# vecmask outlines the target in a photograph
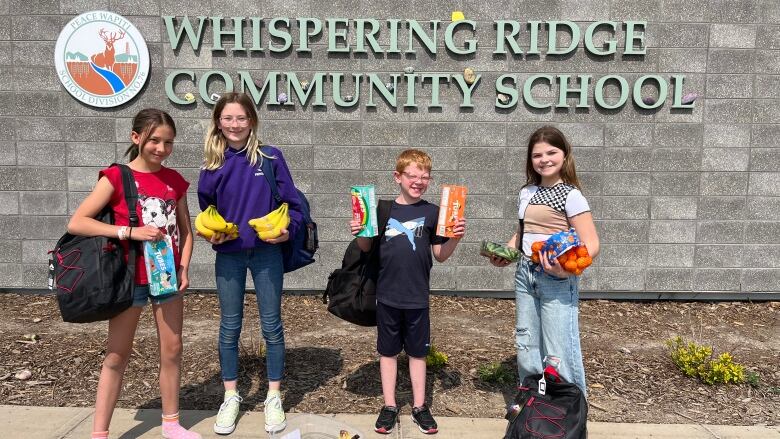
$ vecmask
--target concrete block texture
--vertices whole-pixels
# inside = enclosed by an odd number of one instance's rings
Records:
[[[708,51],[707,69],[707,73],[735,74],[739,73],[744,74],[754,73],[756,58],[756,53],[754,50],[738,49],[717,49],[713,48]]]
[[[433,265],[432,288],[464,291],[513,290],[512,272],[493,268],[478,253],[480,240],[507,241],[517,225],[516,195],[525,182],[528,136],[545,123],[560,128],[571,144],[582,189],[589,202],[603,249],[581,284],[584,291],[777,293],[780,276],[780,67],[780,2],[769,0],[545,0],[443,3],[408,0],[338,0],[323,4],[311,1],[190,0],[186,1],[0,0],[0,288],[44,288],[45,250],[63,233],[69,217],[97,182],[98,170],[115,161],[123,161],[133,117],[141,108],[158,107],[174,116],[178,133],[173,155],[165,162],[192,182],[187,198],[192,214],[199,212],[196,193],[203,138],[213,106],[199,100],[192,106],[173,105],[165,95],[165,78],[176,69],[193,70],[197,80],[176,84],[176,92],[198,91],[198,79],[211,69],[227,73],[238,89],[238,70],[260,80],[270,71],[291,71],[309,81],[316,72],[345,73],[344,94],[355,91],[351,73],[375,73],[384,79],[413,66],[417,73],[459,74],[469,66],[483,77],[472,93],[472,107],[460,107],[463,95],[454,80],[441,81],[440,106],[431,106],[431,80],[416,80],[417,108],[403,106],[409,94],[402,76],[396,109],[374,94],[375,107],[366,107],[370,85],[362,78],[358,105],[344,109],[333,105],[332,79],[323,82],[326,107],[258,104],[261,140],[282,147],[297,186],[307,194],[323,242],[314,265],[286,276],[285,288],[321,291],[349,241],[350,185],[374,184],[381,199],[394,199],[400,190],[392,175],[398,153],[411,146],[428,152],[433,159],[432,182],[423,198],[436,204],[443,184],[467,185],[468,233],[447,263]],[[141,30],[151,53],[150,78],[138,97],[116,108],[97,109],[77,101],[61,85],[52,64],[58,31],[80,12],[106,9],[126,16]],[[388,19],[419,19],[426,30],[431,20],[443,20],[436,35],[437,54],[430,54],[413,38],[416,54],[406,53],[410,31],[404,23],[400,25],[398,54],[355,53],[355,25],[348,26],[349,53],[327,53],[328,29],[311,39],[311,52],[297,52],[298,28],[291,25],[292,49],[282,53],[270,53],[269,18],[280,17],[377,18],[381,28],[377,39],[385,52],[390,42]],[[614,37],[618,52],[604,57],[585,53],[582,35],[573,54],[561,56],[546,55],[549,30],[543,25],[538,43],[542,55],[527,55],[531,43],[527,20],[569,20],[583,33],[595,20],[644,21],[645,55],[624,55],[626,27],[621,23],[613,35],[603,29],[594,35],[598,47]],[[172,49],[161,15],[188,16],[197,29],[197,16],[262,16],[261,52],[234,51],[232,37],[225,38],[226,51],[213,52],[213,29],[207,24],[199,51],[186,44]],[[590,108],[576,108],[576,94],[568,95],[568,108],[555,108],[561,88],[557,80],[535,82],[530,97],[553,107],[537,109],[523,103],[523,81],[540,73],[593,76],[586,94]],[[633,103],[633,82],[643,75],[657,75],[670,83],[664,106],[650,111]],[[444,29],[454,8],[478,23],[476,32],[457,32],[454,39],[461,48],[469,37],[478,39],[477,53],[459,56],[444,49]],[[628,103],[615,110],[595,106],[594,82],[609,73],[629,80]],[[190,273],[193,288],[214,288],[213,250],[200,240],[195,248]],[[515,37],[523,55],[495,55],[495,20],[518,20],[521,29]],[[513,75],[520,102],[510,109],[496,109],[495,81],[503,74]],[[684,92],[698,94],[693,108],[673,108],[672,75],[685,75]],[[608,102],[616,102],[620,91],[613,80],[603,91]],[[208,93],[224,91],[221,79],[204,84]],[[652,80],[641,89],[642,96],[658,96]],[[558,46],[569,44],[569,32],[558,32]],[[247,21],[244,32],[246,46],[253,35]],[[286,82],[279,80],[279,92],[286,92]]]
[[[693,290],[693,270],[682,268],[649,268],[646,272],[646,280],[645,287],[653,291],[666,292],[688,292]]]
[[[708,268],[696,269],[694,274],[693,283],[697,291],[726,292],[739,292],[742,286],[740,282],[740,278],[741,270],[736,269]]]
[[[727,147],[751,147],[751,125],[747,124],[740,125],[728,124],[711,124],[707,123],[703,125],[704,141],[704,148]]]
[[[11,192],[0,192],[0,215],[19,215],[19,197],[17,193]]]
[[[756,40],[756,47],[760,47],[766,49],[780,49],[780,34],[777,32],[780,25],[776,24],[760,26],[758,27]]]
[[[753,25],[716,23],[710,25],[709,34],[710,35],[709,42],[709,47],[751,48],[755,47],[757,31],[757,26]]]
[[[753,83],[752,76],[747,74],[729,75],[712,74],[707,76],[707,96],[711,98],[748,98],[752,97],[753,91]],[[764,90],[771,89],[771,84],[768,86],[760,87]]]
[[[712,219],[741,219],[745,218],[746,200],[745,196],[708,196],[706,197],[701,197],[699,201],[698,212],[698,218],[703,220]]]

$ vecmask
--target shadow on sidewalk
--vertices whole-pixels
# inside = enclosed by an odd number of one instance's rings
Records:
[[[359,395],[375,397],[382,395],[382,390],[379,366],[379,360],[362,365],[347,376],[346,381],[346,390]],[[461,385],[461,373],[456,370],[448,370],[446,367],[438,371],[428,370],[426,376],[426,402],[430,407],[434,407],[434,387],[437,382],[445,389],[455,388]],[[411,408],[413,401],[412,389],[408,366],[408,357],[402,353],[398,358],[398,371],[396,387],[396,402],[399,408],[408,404]]]
[[[286,350],[285,378],[281,386],[284,394],[283,403],[286,412],[297,406],[304,398],[306,394],[317,389],[340,372],[343,362],[339,349],[316,347],[299,347]],[[180,410],[206,410],[206,413],[197,418],[182,420],[182,424],[186,427],[193,425],[209,416],[216,414],[222,401],[224,389],[222,382],[221,374],[218,372],[199,382],[183,386],[180,390]],[[241,411],[262,410],[267,390],[265,357],[250,354],[245,350],[241,350],[239,361],[239,390],[243,400]],[[158,413],[155,417],[145,413],[135,419],[145,421],[126,434],[125,438],[136,437],[160,424],[161,397],[157,396],[140,405],[138,409],[152,409]]]

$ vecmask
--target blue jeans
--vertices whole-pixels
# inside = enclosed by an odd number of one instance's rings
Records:
[[[227,253],[217,253],[215,266],[216,280],[220,305],[219,356],[223,381],[232,381],[238,379],[238,347],[242,324],[247,268],[252,275],[260,317],[261,330],[266,346],[266,367],[268,381],[280,381],[283,377],[285,354],[285,344],[281,313],[281,301],[283,278],[282,250],[280,245],[268,245],[249,250]]]
[[[515,339],[517,351],[517,362],[520,381],[530,375],[542,373],[544,367],[543,358],[556,357],[560,360],[558,372],[565,380],[579,386],[583,393],[587,393],[578,324],[578,277],[573,275],[566,278],[558,278],[536,270],[537,265],[532,263],[526,257],[521,257],[517,267],[515,283],[516,289],[516,330]]]

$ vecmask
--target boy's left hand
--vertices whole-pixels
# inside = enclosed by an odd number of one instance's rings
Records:
[[[465,218],[461,218],[457,220],[456,220],[455,224],[453,227],[453,231],[454,235],[452,239],[460,239],[465,235],[466,227],[466,220]]]
[[[264,241],[270,244],[277,244],[282,243],[288,241],[290,237],[287,229],[282,229],[281,231],[281,235],[276,238],[269,239],[265,240]]]

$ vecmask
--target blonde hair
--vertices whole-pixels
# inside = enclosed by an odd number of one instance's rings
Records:
[[[430,156],[423,151],[415,149],[408,149],[401,152],[397,158],[396,165],[396,171],[401,174],[410,164],[414,163],[424,170],[430,172],[432,168],[432,161]]]
[[[560,173],[561,180],[566,183],[581,189],[579,180],[576,174],[576,168],[571,145],[560,130],[551,126],[543,126],[535,131],[529,138],[526,162],[526,185],[539,185],[541,182],[541,176],[537,173],[533,167],[532,160],[533,147],[538,143],[544,142],[564,152],[564,161]]]
[[[266,157],[270,159],[275,158],[264,155],[260,149],[262,143],[256,135],[259,123],[257,112],[251,99],[246,94],[240,93],[230,92],[222,95],[216,104],[213,110],[210,125],[205,138],[204,147],[204,161],[203,168],[207,170],[214,170],[220,168],[224,163],[225,157],[224,153],[227,146],[227,140],[219,128],[219,124],[222,111],[227,104],[236,103],[242,106],[249,120],[250,133],[246,145],[247,157],[252,166],[256,164],[259,156]]]

